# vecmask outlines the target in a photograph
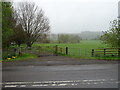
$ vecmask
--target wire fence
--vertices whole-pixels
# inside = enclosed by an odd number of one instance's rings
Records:
[[[91,49],[82,48],[78,48],[66,47],[58,47],[58,51],[56,51],[60,54],[72,56],[85,57],[91,57]]]

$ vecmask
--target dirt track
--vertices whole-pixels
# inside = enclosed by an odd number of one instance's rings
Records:
[[[8,66],[27,66],[25,65],[30,66],[45,66],[60,65],[81,65],[96,64],[115,64],[119,62],[117,61],[103,60],[92,60],[84,59],[74,58],[62,56],[48,56],[44,57],[40,57],[33,59],[22,60],[18,61],[10,62],[4,62],[2,63],[4,68],[5,65],[5,67]]]

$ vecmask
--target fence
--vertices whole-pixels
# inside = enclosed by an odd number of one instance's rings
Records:
[[[91,52],[92,56],[116,56],[120,57],[120,48],[105,48],[103,49],[92,49],[92,54]]]
[[[21,52],[24,53],[29,53],[34,54],[38,56],[42,56],[55,55],[59,55],[57,54],[62,55],[74,56],[86,58],[90,58],[94,56],[102,56],[100,57],[105,56],[119,56],[120,58],[120,48],[112,48],[96,49],[87,48],[71,47],[64,47],[66,46],[61,47],[56,45],[57,46],[37,46],[30,48],[24,48],[26,47],[21,48]],[[10,49],[5,52],[5,51],[4,49],[5,55],[6,56],[2,56],[5,58],[9,56],[7,55],[11,55],[9,54],[13,55],[17,53],[18,54],[19,52],[18,47],[15,53],[14,48],[13,48],[11,49]]]
[[[56,46],[57,50],[56,52],[59,54],[72,56],[83,57],[91,57],[91,53],[90,55],[91,52],[91,49],[84,48],[72,47],[62,47]]]
[[[95,57],[99,56],[98,57],[102,56],[101,57],[108,56],[112,57],[110,56],[114,57],[118,57],[116,56],[120,57],[120,48],[110,48],[96,49],[84,48],[80,48],[76,47],[78,48],[73,47],[75,48],[71,47],[60,47],[56,46],[56,53],[65,55],[76,56],[81,57],[90,58],[94,56],[97,56]],[[91,51],[92,49],[92,53]]]
[[[2,53],[2,58],[5,59],[12,56],[20,55],[21,53],[21,55],[25,53],[29,53],[34,54],[38,56],[43,56],[52,55],[56,55],[57,54],[56,50],[56,46],[38,46],[36,47],[36,46],[31,48],[25,47],[17,47],[13,48],[15,47],[12,48],[4,49]]]
[[[51,55],[55,55],[56,53],[56,46],[38,46],[36,47],[36,46],[29,49],[26,49],[25,51],[25,49],[21,52],[36,54],[34,55],[42,56]]]

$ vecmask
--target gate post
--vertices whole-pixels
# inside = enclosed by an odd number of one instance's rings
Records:
[[[94,56],[94,49],[92,49],[92,56]]]
[[[55,49],[55,53],[57,56],[58,52],[58,46],[56,44]]]
[[[120,57],[120,48],[118,48],[118,57]]]
[[[62,48],[60,48],[60,51],[62,55]]]
[[[106,54],[106,49],[104,49],[104,57]]]
[[[68,55],[68,47],[66,47],[66,55]]]

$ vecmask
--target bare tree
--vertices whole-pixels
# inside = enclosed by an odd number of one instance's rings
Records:
[[[49,24],[49,20],[45,17],[43,12],[41,8],[40,10],[39,7],[34,4],[36,3],[28,2],[24,2],[17,4],[20,5],[16,8],[15,9],[15,17],[17,20],[17,24],[21,24],[22,27],[25,32],[25,42],[29,48],[30,47],[32,46],[32,45],[40,36],[41,35],[49,32],[50,28]]]

